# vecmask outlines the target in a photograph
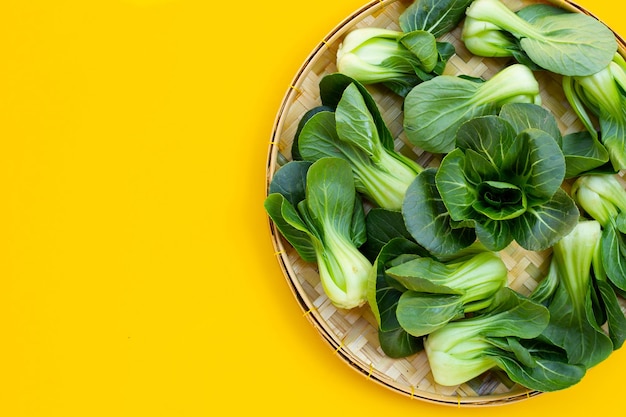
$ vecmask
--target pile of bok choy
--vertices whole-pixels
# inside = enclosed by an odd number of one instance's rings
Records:
[[[338,309],[369,308],[376,320],[380,348],[390,358],[404,358],[424,351],[436,383],[455,386],[496,368],[512,381],[536,391],[557,391],[577,384],[589,369],[604,360],[626,340],[626,317],[620,302],[626,294],[626,191],[617,173],[626,167],[626,62],[618,52],[614,33],[595,18],[541,3],[513,11],[500,0],[416,0],[399,16],[400,31],[371,27],[348,32],[337,52],[337,72],[324,75],[319,81],[320,104],[302,114],[291,148],[292,160],[276,170],[264,206],[275,226],[304,261],[316,263],[324,293]],[[547,251],[549,267],[537,288],[525,296],[509,287],[509,272],[499,253],[514,243],[528,251]],[[472,55],[507,58],[509,63],[487,80],[445,73],[447,62],[455,53],[454,47],[440,38],[457,27],[462,29],[462,40]],[[405,138],[420,151],[440,155],[439,163],[426,167],[400,151],[370,89],[381,83],[382,90],[400,98]],[[562,79],[563,93],[584,126],[583,131],[563,133],[553,113],[543,105],[537,71],[549,72]]]

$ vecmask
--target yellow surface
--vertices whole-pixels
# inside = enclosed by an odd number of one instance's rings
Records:
[[[263,1],[222,2],[181,0],[35,1],[3,0],[0,4],[0,375],[0,416],[141,416],[294,415],[307,416],[454,415],[495,416],[564,415],[575,416],[622,410],[626,349],[590,371],[578,386],[502,408],[470,409],[432,405],[400,396],[366,379],[343,363],[303,316],[275,261],[263,206],[266,152],[276,112],[298,68],[314,47],[340,21],[364,4],[365,0]],[[626,34],[624,7],[610,1],[578,1],[619,32]]]

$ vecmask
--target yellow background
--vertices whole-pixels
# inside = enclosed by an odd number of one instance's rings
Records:
[[[260,1],[221,2],[182,0],[35,1],[1,0],[0,5],[0,341],[0,416],[135,416],[298,415],[302,416],[459,415],[475,416],[582,415],[623,410],[626,350],[621,350],[588,373],[583,382],[565,391],[544,395],[503,408],[469,409],[434,405],[407,398],[371,382],[343,363],[305,318],[287,286],[273,252],[263,202],[267,151],[274,120],[283,97],[303,60],[340,21],[365,4],[366,0]],[[578,1],[620,33],[626,34],[623,7],[609,1]]]

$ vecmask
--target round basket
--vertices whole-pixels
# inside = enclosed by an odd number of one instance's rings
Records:
[[[387,357],[380,348],[376,321],[368,305],[350,310],[338,309],[329,301],[322,288],[315,264],[303,262],[270,221],[269,226],[277,257],[289,285],[308,319],[339,357],[351,367],[369,379],[403,395],[435,403],[459,406],[485,406],[506,404],[526,399],[541,393],[513,383],[502,372],[490,371],[464,384],[452,387],[440,386],[434,382],[425,353],[421,352],[408,358],[394,359]],[[398,18],[413,0],[376,0],[369,3],[349,16],[329,33],[310,54],[296,75],[285,96],[277,115],[268,152],[266,194],[274,172],[291,159],[291,146],[300,119],[306,111],[320,104],[318,85],[323,76],[337,71],[335,63],[337,49],[346,33],[356,28],[369,26],[399,30]],[[509,271],[509,287],[525,295],[530,294],[547,271],[551,251],[529,252],[514,243],[499,253]],[[441,157],[417,149],[407,141],[403,131],[401,99],[382,87],[367,86],[376,101],[383,117],[394,137],[397,151],[410,156],[423,166],[438,166]],[[461,74],[488,79],[511,61],[501,58],[481,58],[468,53],[460,39],[462,25],[440,39],[454,44],[457,53],[447,63],[446,74]],[[545,72],[537,72],[536,76],[541,86],[543,105],[552,111],[564,134],[583,130],[583,126],[569,105],[562,91],[560,76]],[[588,11],[570,1],[544,1],[571,11],[591,15]],[[514,9],[539,1],[521,0],[504,0],[508,6]],[[616,34],[620,54],[625,55],[626,43]],[[621,298],[622,309],[626,310],[626,302]]]

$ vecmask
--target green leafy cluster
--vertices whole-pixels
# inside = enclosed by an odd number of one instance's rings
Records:
[[[498,0],[421,0],[413,2],[399,18],[400,31],[366,27],[347,34],[337,54],[338,72],[321,77],[319,85],[321,104],[305,112],[300,119],[291,149],[292,157],[273,177],[264,207],[277,228],[304,261],[316,263],[324,290],[335,307],[349,309],[368,305],[376,320],[381,350],[390,358],[402,358],[424,351],[437,384],[456,386],[493,369],[503,371],[511,381],[537,391],[557,391],[578,383],[587,371],[622,346],[626,337],[626,319],[618,299],[626,294],[626,191],[615,174],[626,165],[625,63],[617,51],[613,32],[591,17],[539,3],[514,12]],[[463,42],[476,55],[513,58],[512,62],[488,79],[443,74],[454,48],[439,39],[463,21]],[[532,293],[524,296],[508,286],[508,270],[499,253],[514,242],[527,251],[550,251],[549,270]],[[440,156],[440,163],[425,168],[396,149],[394,139],[368,86],[380,83],[402,98],[405,138],[418,149]],[[553,114],[543,106],[535,71],[550,71],[563,78],[563,90],[586,129],[563,135]]]
[[[448,153],[454,149],[456,133],[460,125],[474,117],[497,114],[503,104],[514,102],[541,104],[539,85],[533,73],[528,67],[521,64],[515,64],[505,68],[486,81],[451,75],[444,75],[418,85],[408,93],[405,99],[405,109],[403,126],[409,142],[431,153]]]
[[[415,86],[442,74],[449,58],[455,54],[454,46],[448,42],[440,41],[437,38],[455,28],[464,16],[466,8],[472,0],[453,0],[449,1],[421,0],[411,4],[399,18],[400,31],[371,27],[357,28],[348,33],[337,50],[337,68],[340,73],[347,75],[363,84],[383,84],[395,93],[403,97]]]
[[[467,9],[463,30],[462,39],[469,51],[478,56],[511,56],[517,58],[519,62],[566,76],[584,76],[593,74],[601,70],[609,64],[617,48],[617,42],[614,35],[610,29],[593,17],[580,13],[570,13],[555,6],[536,4],[525,7],[516,13],[510,9],[500,0],[474,0]]]
[[[626,191],[616,175],[596,173],[580,176],[572,186],[572,194],[578,204],[584,211],[587,216],[597,221],[602,229],[598,244],[599,258],[599,268],[602,272],[597,274],[607,277],[609,282],[621,292],[626,294]]]
[[[511,57],[535,70],[547,70],[563,76],[562,83],[567,100],[586,128],[586,134],[573,135],[570,141],[565,141],[566,152],[583,158],[587,171],[590,161],[597,167],[609,162],[614,170],[626,169],[626,63],[617,50],[617,43],[613,32],[595,18],[581,13],[571,13],[558,7],[545,4],[535,4],[524,7],[514,13],[499,0],[474,0],[467,10],[461,37],[469,51],[476,55],[491,57]],[[583,171],[577,167],[572,167],[571,177]]]
[[[584,125],[591,138],[593,146],[589,146],[600,162],[609,162],[614,170],[626,169],[626,62],[621,55],[615,53],[612,61],[605,67],[593,74],[584,76],[564,76],[562,81],[565,94],[568,101]]]
[[[499,115],[475,117],[462,124],[457,131],[455,149],[444,157],[438,169],[420,174],[420,178],[411,185],[404,200],[403,209],[407,227],[417,241],[434,253],[451,254],[468,245],[477,237],[490,250],[502,250],[514,240],[525,249],[538,251],[547,249],[572,230],[579,216],[575,203],[561,187],[565,176],[566,164],[559,144],[560,134],[554,118],[547,110],[534,104],[510,103],[503,106]]]
[[[414,161],[395,150],[394,140],[381,115],[377,105],[367,90],[357,81],[341,73],[325,75],[320,82],[320,95],[322,99],[322,105],[312,109],[301,119],[292,149],[294,159],[314,162],[325,157],[337,157],[347,161],[352,169],[357,190],[373,203],[386,209],[400,209],[406,190],[415,177],[423,168]]]
[[[564,349],[570,363],[580,364],[587,368],[593,367],[608,357],[613,350],[621,347],[626,336],[626,318],[620,308],[614,287],[606,280],[599,258],[601,228],[599,222],[582,219],[576,226],[574,230],[554,245],[549,273],[533,293],[530,298],[546,305],[550,313],[549,325],[542,332],[540,338]],[[601,327],[607,323],[608,335]]]
[[[366,300],[366,290],[371,264],[368,260],[358,249],[366,239],[363,206],[355,189],[351,169],[347,162],[339,158],[323,158],[314,163],[292,161],[280,169],[276,174],[270,186],[269,193],[264,205],[267,212],[282,235],[291,243],[303,260],[317,263],[322,286],[331,301],[339,307],[349,309],[363,305]]]

